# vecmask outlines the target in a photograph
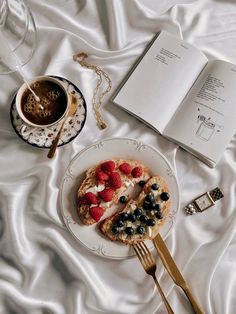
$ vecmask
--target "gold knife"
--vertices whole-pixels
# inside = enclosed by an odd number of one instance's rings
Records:
[[[182,288],[184,292],[189,300],[196,314],[204,314],[204,313],[200,308],[190,290],[187,284],[179,270],[172,257],[164,241],[159,233],[158,233],[156,237],[152,240],[158,253],[165,267],[169,274],[172,278],[176,285],[177,285]]]

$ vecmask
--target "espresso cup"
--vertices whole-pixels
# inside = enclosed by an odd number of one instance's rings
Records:
[[[17,93],[16,98],[16,109],[20,117],[27,125],[38,128],[48,127],[58,123],[66,115],[69,108],[69,96],[67,91],[61,82],[57,79],[52,77],[44,76],[39,76],[41,77],[36,77],[28,81],[28,83],[39,99],[36,98],[25,83],[20,87]]]

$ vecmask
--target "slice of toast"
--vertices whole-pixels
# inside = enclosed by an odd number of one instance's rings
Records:
[[[99,226],[101,232],[111,240],[120,241],[126,244],[133,244],[148,239],[153,239],[159,231],[161,226],[164,224],[169,214],[170,203],[169,196],[170,198],[168,186],[165,181],[160,175],[150,177],[139,194],[135,199],[131,199],[120,211],[102,221]]]
[[[144,180],[145,182],[150,175],[147,167],[139,161],[135,160],[131,160],[119,159],[115,159],[103,161],[87,170],[85,178],[79,188],[77,195],[78,203],[78,207],[77,211],[80,219],[83,224],[90,225],[96,223],[102,216],[105,211],[112,206],[118,202],[124,191],[131,186],[133,186],[140,181]],[[116,172],[116,176],[120,177],[121,185],[118,184],[118,187],[111,186],[111,181],[112,173]],[[108,201],[101,198],[100,195],[102,191],[107,189],[112,190],[108,192],[112,194],[112,199]],[[92,205],[89,201],[85,201],[88,192],[97,198],[97,205],[95,200]],[[103,165],[107,163],[113,164],[112,171],[106,170]],[[93,212],[97,210],[98,211],[96,218]],[[122,167],[120,166],[126,164],[126,167]],[[127,163],[129,166],[128,168]]]

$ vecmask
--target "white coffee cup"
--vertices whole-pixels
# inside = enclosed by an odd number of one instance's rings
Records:
[[[48,127],[57,124],[66,115],[69,108],[70,98],[68,92],[61,82],[57,79],[52,77],[46,76],[38,76],[28,81],[28,83],[31,87],[33,83],[34,83],[42,81],[49,81],[54,83],[60,87],[60,89],[64,92],[66,100],[66,103],[65,110],[60,117],[51,123],[49,124],[37,124],[31,121],[25,116],[23,111],[22,110],[22,97],[25,91],[28,89],[27,84],[24,83],[19,89],[16,96],[16,109],[21,119],[28,125],[36,128],[40,127],[41,128]]]

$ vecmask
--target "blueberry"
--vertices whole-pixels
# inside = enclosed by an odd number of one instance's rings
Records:
[[[128,213],[125,212],[120,214],[120,218],[123,222],[124,221],[128,220],[129,216]]]
[[[152,189],[152,190],[156,191],[156,190],[160,189],[159,188],[158,184],[154,183],[154,185],[153,183],[151,187]]]
[[[126,227],[125,229],[125,233],[128,235],[132,235],[134,233],[134,229],[131,227]]]
[[[166,201],[170,198],[170,197],[169,193],[165,192],[162,192],[160,196],[161,200]]]
[[[155,215],[161,212],[160,210],[154,209],[153,210],[154,215]]]
[[[155,217],[159,219],[162,219],[163,217],[163,215],[161,211],[156,211],[155,213]]]
[[[155,205],[155,203],[150,203],[150,208],[153,209],[154,209]]]
[[[144,187],[145,183],[145,181],[141,180],[142,181],[138,181],[140,182],[138,183],[140,187]]]
[[[156,204],[154,207],[155,210],[160,211],[161,207],[161,205],[160,204]]]
[[[143,204],[143,209],[147,210],[151,210],[153,208],[153,204],[145,201]]]
[[[126,204],[127,200],[126,196],[121,196],[119,200],[120,202],[124,204],[125,202]]]
[[[144,234],[146,230],[145,231],[145,227],[142,226],[138,226],[137,229],[137,233],[142,234]]]
[[[140,208],[136,208],[134,212],[135,215],[137,216],[141,216],[142,212],[142,209]]]
[[[153,219],[148,219],[146,223],[148,226],[154,226],[155,224],[155,220]]]
[[[150,203],[153,203],[154,201],[154,196],[152,194],[148,194],[145,198],[146,201]]]
[[[132,221],[130,222],[135,222],[137,217],[136,216],[136,215],[132,213],[130,214],[129,215],[128,220]]]
[[[123,220],[119,219],[116,224],[118,227],[123,227],[124,225],[124,224]]]
[[[119,229],[116,225],[112,227],[112,230],[113,234],[117,234],[119,231]]]
[[[148,219],[147,216],[143,215],[141,215],[139,219],[142,223],[146,223]]]

